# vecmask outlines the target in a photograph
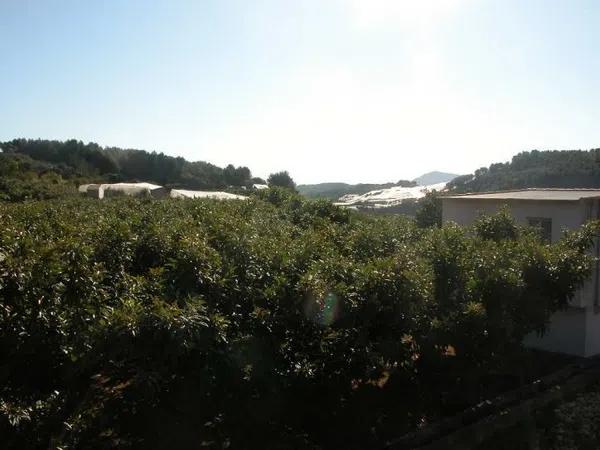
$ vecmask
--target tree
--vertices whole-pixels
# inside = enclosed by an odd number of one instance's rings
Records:
[[[241,166],[236,168],[231,163],[223,169],[223,174],[225,183],[231,186],[245,186],[250,184],[251,177],[251,173],[248,167]]]
[[[435,226],[438,227],[442,225],[442,207],[441,202],[435,190],[427,193],[425,197],[419,202],[420,206],[416,212],[415,217],[416,222],[419,227],[424,228]]]
[[[488,169],[484,167],[477,170],[473,174],[457,177],[448,184],[449,189],[456,192],[475,192],[531,188],[596,188],[600,186],[600,167],[598,163],[599,148],[586,151],[576,150],[554,151],[539,151],[523,152],[516,155],[512,158],[511,162],[491,164]]]
[[[224,169],[203,161],[190,162],[181,157],[174,157],[159,153],[140,150],[111,147],[104,148],[94,143],[85,144],[75,139],[64,141],[16,139],[6,142],[0,142],[1,155],[5,158],[0,164],[1,176],[6,176],[9,171],[15,177],[14,168],[7,166],[9,159],[18,162],[18,173],[34,172],[40,174],[50,170],[69,180],[75,179],[80,182],[121,181],[145,181],[172,187],[182,187],[190,189],[221,189],[229,185],[238,186],[250,186],[252,175],[250,169],[244,166],[236,167],[230,165]]]
[[[71,448],[173,448],[197,448],[200,441],[212,448],[348,449],[383,448],[388,438],[412,431],[423,417],[436,417],[494,394],[486,381],[518,356],[524,335],[544,328],[554,311],[567,305],[575,290],[589,277],[594,259],[587,251],[598,231],[594,224],[545,246],[532,232],[514,232],[514,221],[502,214],[465,229],[453,224],[420,232],[408,218],[357,215],[325,201],[307,201],[287,188],[277,187],[259,192],[251,202],[167,202],[128,198],[97,202],[82,198],[16,203],[0,202],[0,431],[4,449]],[[40,181],[49,189],[61,181],[45,174]],[[42,198],[34,188],[22,193],[29,199]]]
[[[295,190],[296,184],[287,171],[277,172],[272,174],[268,176],[267,182],[269,186],[275,186],[287,188]]]
[[[267,184],[267,182],[263,179],[259,177],[254,177],[251,179],[251,183],[254,184]]]

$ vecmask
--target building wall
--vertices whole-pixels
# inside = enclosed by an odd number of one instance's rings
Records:
[[[589,315],[585,308],[569,308],[568,310],[555,313],[552,317],[549,327],[543,335],[539,335],[536,333],[530,333],[524,340],[524,345],[531,348],[580,356],[589,356],[586,351],[586,344],[587,336],[586,327]]]
[[[460,225],[470,225],[482,213],[488,214],[495,213],[505,205],[519,224],[527,224],[530,217],[552,218],[552,242],[559,240],[564,230],[572,230],[577,229],[588,220],[599,217],[599,202],[590,200],[572,201],[490,200],[461,198],[455,199],[447,198],[442,200],[443,209],[442,211],[443,223],[454,222]],[[571,307],[566,311],[560,311],[553,315],[549,329],[542,337],[532,334],[526,337],[525,344],[530,347],[582,356],[589,356],[600,354],[600,310],[597,304],[598,298],[598,267],[596,266],[591,277],[577,293],[570,303]],[[598,245],[596,241],[596,248],[590,251],[595,252]]]
[[[482,213],[490,214],[496,212],[504,206],[508,207],[518,223],[527,224],[528,217],[543,217],[552,218],[552,242],[560,239],[563,229],[577,229],[586,221],[588,211],[583,202],[554,201],[495,200],[467,199],[443,199],[443,222],[453,221],[460,225],[469,225]]]
[[[592,356],[600,354],[600,312],[597,306],[593,306],[588,308],[587,307],[586,322],[586,339],[585,356]]]
[[[586,201],[571,201],[491,200],[460,198],[448,198],[443,200],[442,214],[444,223],[452,221],[460,225],[470,225],[482,214],[493,214],[503,207],[508,207],[518,223],[526,225],[529,217],[543,217],[552,219],[552,242],[558,241],[561,237],[564,230],[575,230],[588,220],[597,216],[598,202]],[[570,304],[574,306],[584,307],[593,305],[596,298],[596,289],[597,275],[595,271],[592,276],[575,295]]]
[[[597,306],[590,306],[582,308],[570,308],[565,311],[559,311],[552,316],[550,325],[546,333],[542,336],[532,333],[524,338],[524,344],[529,347],[544,350],[569,354],[586,357],[600,355],[600,314]]]

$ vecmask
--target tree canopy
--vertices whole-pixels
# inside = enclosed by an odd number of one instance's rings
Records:
[[[16,139],[1,143],[3,163],[11,159],[15,159],[18,167],[39,175],[46,172],[52,171],[64,179],[113,182],[122,181],[145,181],[167,186],[194,189],[221,189],[229,186],[238,187],[249,187],[252,183],[252,175],[250,169],[242,166],[236,167],[230,164],[224,169],[203,161],[190,162],[180,157],[173,157],[161,153],[113,147],[104,148],[94,143],[87,144],[76,140],[61,141]]]
[[[586,251],[596,230],[590,226],[548,246],[536,234],[520,228],[505,214],[484,218],[471,228],[453,226],[419,228],[403,217],[373,217],[352,213],[324,201],[307,201],[285,188],[262,190],[249,201],[112,199],[101,202],[83,198],[0,204],[0,433],[4,449],[207,448],[349,449],[383,448],[385,441],[461,407],[471,406],[489,395],[489,374],[500,370],[520,348],[524,334],[545,328],[551,313],[562,307],[589,275],[592,259]]]
[[[449,189],[458,192],[476,192],[537,187],[542,188],[600,188],[600,149],[593,149],[588,151],[577,150],[559,151],[537,151],[523,152],[515,155],[509,163],[495,163],[477,170],[472,174],[457,177],[448,184]]]
[[[433,191],[426,194],[426,196],[418,201],[418,208],[415,214],[415,220],[418,226],[425,228],[425,227],[438,226],[438,227],[442,225],[442,205],[437,192]]]
[[[278,187],[282,187],[290,189],[295,190],[296,186],[294,181],[287,171],[283,171],[270,174],[267,180],[268,186]]]

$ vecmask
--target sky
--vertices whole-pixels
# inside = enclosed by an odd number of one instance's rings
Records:
[[[505,162],[518,152],[536,149],[588,149],[600,146],[600,0],[21,0],[0,0],[0,141],[16,138],[75,139],[107,146],[144,149],[222,165],[247,165],[256,177],[287,169],[298,183],[334,181],[355,182],[383,182],[410,179],[433,170],[464,174],[495,162]]]

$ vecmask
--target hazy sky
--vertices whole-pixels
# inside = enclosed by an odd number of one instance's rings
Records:
[[[600,148],[600,0],[555,0],[165,0],[0,0],[0,141],[17,137],[65,139],[74,138],[106,145],[154,150],[218,164],[247,165],[259,177],[286,168],[298,182],[341,181],[357,182],[393,181],[433,170],[465,173],[529,149]]]

